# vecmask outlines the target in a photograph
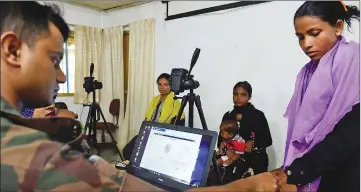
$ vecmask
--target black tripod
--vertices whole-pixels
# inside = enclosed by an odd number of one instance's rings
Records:
[[[208,130],[208,129],[204,115],[201,104],[200,96],[195,94],[193,89],[190,89],[190,93],[187,94],[182,97],[174,97],[174,99],[182,99],[181,106],[176,118],[175,122],[177,122],[179,121],[181,117],[185,107],[187,104],[188,101],[189,103],[189,112],[188,127],[189,127],[193,128],[194,108],[194,104],[196,105],[201,122],[202,126],[202,127],[204,130]],[[222,182],[219,170],[219,167],[217,166],[215,154],[214,152],[212,159],[213,164],[215,168],[216,173],[220,184],[222,185],[223,182]]]
[[[122,162],[124,159],[120,152],[118,146],[117,148],[117,143],[114,138],[109,128],[102,111],[100,106],[95,100],[95,90],[92,91],[93,95],[93,99],[92,104],[83,106],[90,106],[89,111],[85,125],[85,134],[89,135],[88,136],[88,140],[91,142],[91,146],[95,146],[93,147],[97,149],[97,155],[99,155],[99,151],[97,147],[98,144],[97,139],[97,132],[96,125],[99,120],[100,120],[100,116],[101,116],[105,125],[107,133],[110,135],[112,141],[111,142],[114,148],[117,152]],[[89,134],[86,133],[89,131]]]

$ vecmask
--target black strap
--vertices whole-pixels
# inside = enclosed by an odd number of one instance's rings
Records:
[[[156,107],[155,111],[153,112],[153,116],[151,121],[154,122],[158,114],[158,112],[159,108],[162,103],[163,102],[159,102]]]
[[[17,115],[11,114],[0,110],[0,116],[10,120],[16,125],[23,126],[39,131],[46,133],[49,137],[50,140],[59,141],[57,142],[67,143],[76,141],[82,134],[82,130],[80,122],[70,118],[57,117],[49,118],[25,118]]]

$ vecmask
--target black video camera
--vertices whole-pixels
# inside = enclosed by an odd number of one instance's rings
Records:
[[[191,72],[198,58],[200,53],[200,49],[196,48],[193,55],[190,66],[190,70],[189,71],[185,69],[181,68],[176,68],[172,69],[171,76],[169,83],[171,87],[171,91],[173,91],[176,95],[186,90],[190,90],[196,89],[200,86],[199,82],[193,79],[194,75],[191,75]]]
[[[174,68],[176,69],[172,69],[170,83],[171,87],[171,91],[173,91],[176,95],[180,93],[190,89],[196,89],[200,86],[199,82],[193,79],[194,76],[189,74],[188,70],[180,68]]]
[[[83,87],[87,93],[89,93],[96,90],[97,89],[102,89],[103,85],[102,82],[100,82],[96,80],[94,80],[94,77],[84,77],[84,82]]]
[[[95,64],[91,63],[90,70],[90,76],[88,77],[84,77],[84,80],[83,87],[87,93],[89,93],[95,91],[97,89],[102,89],[103,86],[102,82],[100,82],[96,80],[94,80],[95,78],[93,77],[94,65]]]

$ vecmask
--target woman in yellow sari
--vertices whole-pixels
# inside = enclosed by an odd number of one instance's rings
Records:
[[[162,123],[173,124],[179,111],[181,104],[179,100],[175,100],[174,97],[174,93],[170,91],[170,87],[169,83],[170,75],[166,73],[162,73],[157,79],[157,81],[158,89],[160,94],[154,97],[148,107],[145,120],[150,121]],[[185,117],[183,112],[181,119],[175,124],[180,125],[184,125],[184,121]]]
[[[166,73],[162,73],[157,79],[158,90],[160,94],[154,97],[150,103],[148,107],[147,111],[145,115],[145,121],[149,121],[170,124],[174,124],[184,126],[185,124],[185,116],[183,112],[180,120],[174,123],[180,108],[181,104],[179,100],[174,100],[174,93],[170,89],[169,80],[171,76]],[[123,155],[125,159],[129,160],[134,147],[137,136],[136,136],[123,148]]]

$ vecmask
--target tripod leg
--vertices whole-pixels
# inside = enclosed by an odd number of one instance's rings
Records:
[[[197,108],[200,118],[203,129],[208,130],[207,124],[205,119],[201,104],[200,98],[198,95],[195,101],[195,104]]]
[[[90,128],[91,133],[92,143],[97,152],[98,157],[100,154],[98,147],[97,136],[97,129],[96,127],[97,121],[96,117],[97,113],[97,106],[98,106],[97,104],[93,102],[92,104],[91,117],[91,130]]]
[[[118,149],[117,143],[114,138],[108,126],[102,111],[99,105],[97,107],[98,111],[100,114],[106,127],[107,131],[110,136],[115,149],[116,149],[117,152],[122,162],[123,160],[124,162],[124,159],[121,153],[120,152],[119,147]]]
[[[188,127],[194,128],[193,124],[194,120],[193,122],[194,118],[193,120],[194,116],[194,104],[195,102],[194,97],[189,97],[189,106],[188,121]]]
[[[89,136],[90,134],[89,124],[90,125],[91,125],[91,121],[90,123],[91,118],[91,114],[92,106],[91,107],[90,105],[89,110],[86,121],[84,128],[84,132],[87,136],[88,133],[86,132],[89,131]]]
[[[188,101],[188,97],[186,96],[185,95],[182,99],[181,105],[175,120],[174,124],[180,120],[185,107]]]
[[[208,130],[208,129],[205,119],[201,104],[200,98],[198,95],[195,101],[195,104],[197,108],[200,118],[202,126],[204,130]],[[216,162],[216,160],[215,153],[213,153],[212,161],[218,178],[218,180],[221,185],[223,184],[220,174],[219,168]]]

